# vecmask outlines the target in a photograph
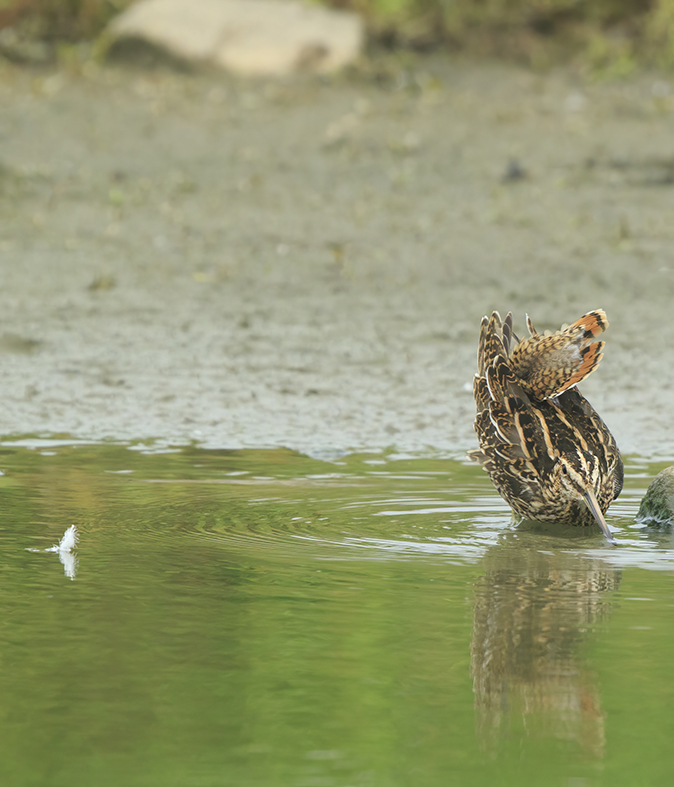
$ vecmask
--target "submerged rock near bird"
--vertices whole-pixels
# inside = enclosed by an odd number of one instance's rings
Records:
[[[484,467],[498,491],[518,516],[532,520],[590,526],[596,522],[609,542],[616,543],[603,515],[623,487],[623,464],[615,441],[608,428],[588,401],[576,390],[576,385],[596,369],[602,357],[604,342],[595,340],[609,325],[603,310],[595,310],[553,334],[538,334],[528,316],[527,321],[530,336],[520,341],[513,331],[511,313],[502,321],[497,311],[482,319],[478,351],[478,371],[474,379],[474,394],[477,407],[475,426],[480,448],[469,453],[469,457]]]
[[[646,494],[642,500],[636,518],[637,523],[643,524],[655,527],[670,528],[674,525],[674,466],[670,466],[659,472],[648,488]]]

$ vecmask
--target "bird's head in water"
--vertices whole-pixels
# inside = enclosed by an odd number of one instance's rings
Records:
[[[553,472],[556,491],[561,497],[570,498],[585,505],[592,515],[608,541],[612,544],[617,544],[607,524],[598,502],[596,492],[600,487],[602,476],[598,458],[587,451],[578,450],[559,457]]]

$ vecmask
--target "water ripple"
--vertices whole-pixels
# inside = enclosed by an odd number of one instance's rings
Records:
[[[636,567],[660,571],[674,570],[674,542],[670,534],[647,531],[633,522],[649,476],[641,470],[626,474],[629,486],[608,512],[608,520],[619,542],[617,548],[607,546],[597,530],[515,522],[509,508],[492,488],[487,478],[473,468],[461,466],[459,471],[449,463],[451,472],[419,469],[312,472],[291,477],[233,470],[218,478],[158,478],[138,479],[141,483],[222,490],[223,505],[185,526],[185,536],[190,532],[232,550],[250,550],[283,560],[298,559],[298,550],[315,560],[351,560],[434,559],[449,563],[476,563],[487,554],[516,543],[525,548],[597,558],[616,568]]]

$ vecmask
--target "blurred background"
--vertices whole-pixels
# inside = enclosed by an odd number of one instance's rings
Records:
[[[443,47],[480,56],[505,56],[539,68],[572,59],[589,67],[627,70],[639,63],[670,65],[674,56],[674,3],[670,0],[596,0],[590,3],[579,0],[325,0],[325,5],[358,12],[365,21],[370,41],[385,46],[409,47],[418,50]],[[131,0],[3,0],[0,4],[0,29],[12,28],[15,37],[63,50],[75,42],[94,42],[112,18],[131,4]],[[3,42],[3,53],[11,51],[5,34]],[[33,47],[33,58],[39,57],[37,47]],[[14,53],[17,58],[22,54],[18,46]],[[31,58],[27,47],[22,56]]]
[[[83,0],[2,0],[0,7],[0,230],[3,432],[13,434],[66,434],[84,438],[149,439],[224,448],[285,446],[315,455],[386,448],[459,457],[474,444],[471,382],[480,317],[494,309],[514,311],[516,331],[523,332],[526,311],[539,329],[555,329],[594,308],[605,308],[611,323],[605,361],[584,390],[615,433],[623,451],[651,458],[669,456],[674,358],[670,333],[673,286],[671,213],[674,179],[672,66],[674,2],[542,0],[356,0],[326,5],[277,1]]]

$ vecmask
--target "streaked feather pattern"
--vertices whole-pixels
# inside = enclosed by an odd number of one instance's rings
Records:
[[[519,342],[513,331],[512,313],[502,321],[497,311],[481,320],[477,371],[473,385],[477,411],[475,422],[480,448],[469,453],[470,458],[482,464],[499,492],[517,514],[525,518],[581,525],[599,524],[608,539],[613,539],[602,515],[622,490],[623,466],[615,440],[603,421],[575,386],[597,368],[605,342],[594,341],[609,324],[602,309],[585,315],[571,325],[553,334],[540,335],[527,316],[530,337]]]

